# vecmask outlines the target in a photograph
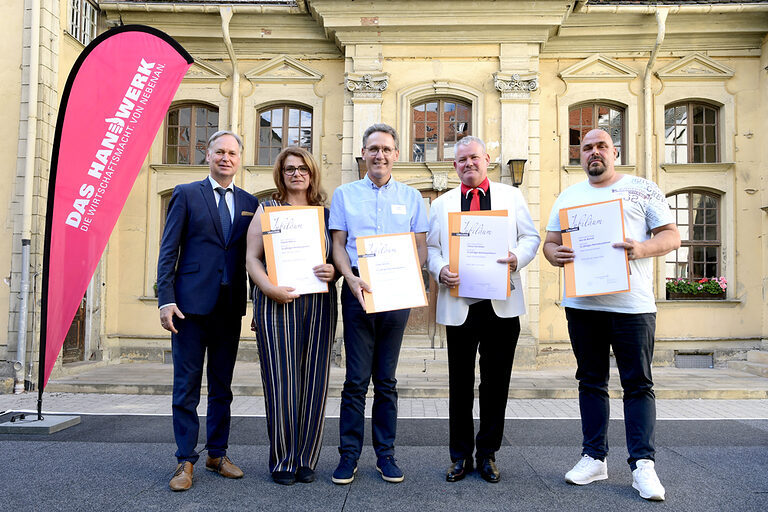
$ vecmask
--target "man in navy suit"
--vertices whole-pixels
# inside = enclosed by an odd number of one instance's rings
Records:
[[[208,382],[206,468],[229,478],[241,478],[244,474],[226,455],[230,426],[231,384],[240,335],[241,319],[246,311],[247,286],[245,265],[246,233],[258,205],[257,198],[232,184],[240,163],[243,142],[235,133],[219,130],[209,138],[206,159],[210,168],[210,175],[201,181],[175,186],[169,205],[158,261],[157,284],[161,327],[171,332],[174,372],[173,395],[173,423],[178,465],[169,485],[173,491],[184,491],[192,486],[193,466],[200,456],[196,451],[199,427],[197,408],[199,403],[204,359],[207,351],[207,378]]]

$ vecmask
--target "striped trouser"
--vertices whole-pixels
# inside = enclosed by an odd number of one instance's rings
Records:
[[[330,357],[337,319],[336,287],[330,286],[329,293],[303,295],[287,304],[277,304],[256,289],[254,300],[254,316],[266,410],[267,425],[270,442],[269,472],[282,471],[294,472],[300,467],[315,468],[321,448],[330,364]]]

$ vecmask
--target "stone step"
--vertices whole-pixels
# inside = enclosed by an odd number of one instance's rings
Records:
[[[747,361],[755,363],[768,365],[768,351],[752,350],[747,353]]]
[[[747,361],[729,361],[727,365],[729,369],[732,369],[749,373],[757,376],[764,377],[768,378],[768,364],[764,364],[755,362]]]
[[[659,399],[768,399],[768,379],[735,368],[695,369],[681,369],[670,367],[654,367],[655,394]],[[46,392],[148,394],[170,395],[172,391],[173,365],[158,363],[124,363],[94,366],[88,371],[52,378],[46,388]],[[578,390],[573,367],[529,370],[513,368],[509,394],[509,398],[577,398]],[[417,398],[448,398],[448,373],[446,361],[433,360],[411,369],[406,365],[399,365],[397,373],[399,396]],[[233,382],[233,394],[241,396],[246,395],[259,396],[263,394],[259,364],[244,362],[236,364]],[[344,383],[345,369],[332,365],[330,373],[329,396],[339,397]],[[609,383],[609,393],[612,398],[622,398],[617,369],[612,368]],[[201,392],[205,393],[205,383]]]

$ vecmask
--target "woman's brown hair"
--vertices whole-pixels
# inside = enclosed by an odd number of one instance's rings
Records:
[[[301,158],[309,169],[309,186],[306,192],[308,204],[312,206],[323,206],[327,197],[321,187],[319,167],[311,153],[305,149],[297,146],[290,146],[281,151],[277,157],[273,170],[273,179],[277,188],[276,192],[272,194],[272,199],[282,202],[286,201],[287,193],[284,178],[283,167],[288,156],[295,156]]]

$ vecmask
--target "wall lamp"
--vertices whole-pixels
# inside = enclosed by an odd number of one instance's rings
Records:
[[[524,168],[527,161],[526,159],[510,159],[507,163],[514,187],[518,187],[523,183]]]

